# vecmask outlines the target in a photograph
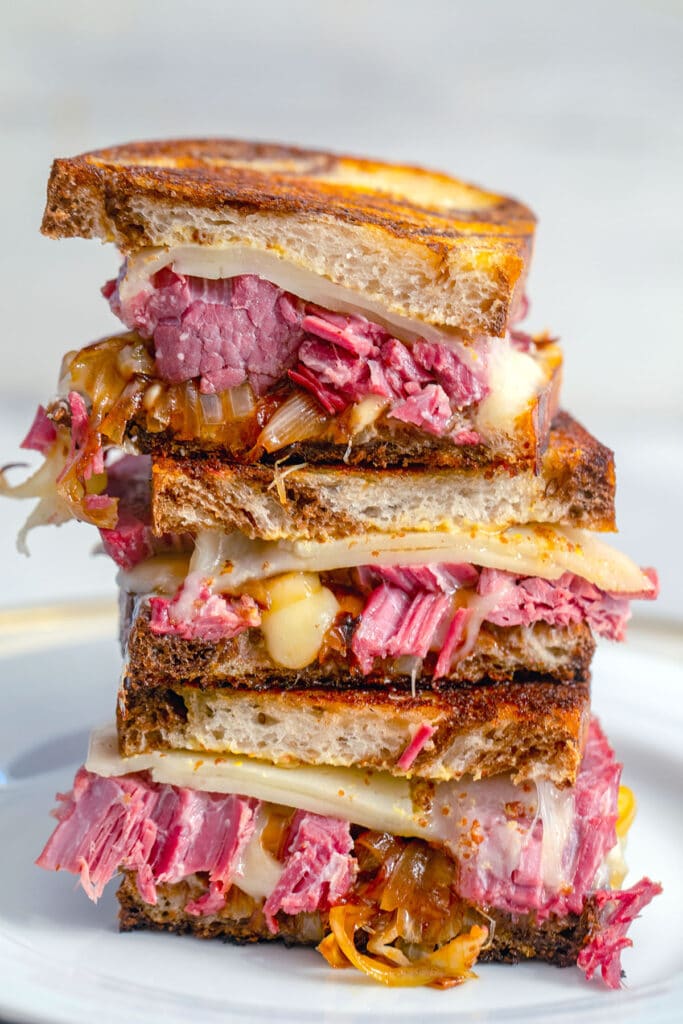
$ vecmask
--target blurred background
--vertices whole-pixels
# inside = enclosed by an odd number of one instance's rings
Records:
[[[2,192],[3,372],[0,378],[0,463],[13,462],[36,405],[52,396],[62,353],[117,327],[98,289],[118,268],[115,250],[87,241],[50,242],[38,233],[51,159],[142,137],[222,135],[284,141],[436,167],[528,202],[540,219],[530,283],[531,325],[558,333],[565,345],[564,403],[618,454],[620,545],[644,564],[659,564],[664,585],[661,602],[644,613],[683,619],[683,558],[677,536],[683,496],[683,255],[683,4],[678,0],[601,0],[555,5],[539,0],[419,0],[251,0],[239,3],[121,0],[105,6],[86,0],[5,3],[0,41],[0,131],[2,135]],[[2,606],[113,593],[113,573],[108,561],[85,557],[96,541],[90,529],[73,524],[32,534],[30,564],[14,552],[14,535],[27,510],[18,503],[0,502],[0,559],[6,584],[0,595]]]

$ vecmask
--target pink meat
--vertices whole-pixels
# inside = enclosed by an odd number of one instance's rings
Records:
[[[376,658],[386,657],[388,645],[398,630],[410,606],[411,600],[405,592],[397,588],[382,584],[371,594],[361,615],[359,623],[354,633],[351,646],[354,655],[362,671],[367,674],[371,671]]]
[[[597,634],[619,641],[625,640],[625,627],[630,615],[630,595],[611,595],[572,573],[566,573],[557,580],[551,581],[533,577],[517,577],[510,573],[489,569],[482,569],[477,592],[486,596],[497,593],[500,598],[494,609],[487,613],[487,620],[499,626],[527,626],[539,621],[559,626],[566,626],[586,621]],[[652,597],[657,595],[653,593],[641,596]]]
[[[150,556],[163,552],[183,550],[189,545],[186,537],[167,533],[160,536],[153,534],[151,519],[151,457],[128,455],[107,467],[107,494],[118,499],[117,519],[116,526],[111,529],[100,529],[100,534],[105,551],[119,567],[128,570]]]
[[[432,564],[428,565],[386,567],[364,566],[355,571],[360,588],[369,594],[352,639],[351,649],[362,671],[371,672],[375,658],[410,656],[423,657],[430,651],[439,652],[432,677],[438,679],[447,676],[459,650],[464,650],[465,630],[477,608],[456,610],[446,598],[462,587],[475,588],[480,597],[497,599],[484,611],[482,620],[501,626],[528,626],[539,621],[562,627],[585,621],[597,634],[619,641],[625,639],[625,625],[630,615],[630,600],[635,597],[654,598],[659,590],[655,570],[644,570],[653,583],[653,592],[622,595],[606,593],[580,577],[567,572],[556,581],[516,576],[512,573],[467,565]],[[436,594],[443,595],[440,601],[433,600]],[[468,649],[476,638],[470,635]]]
[[[406,399],[393,405],[388,415],[392,418],[408,424],[412,424],[424,431],[439,436],[445,434],[453,414],[448,396],[440,385],[430,383],[414,394],[410,394]]]
[[[466,629],[472,613],[466,608],[458,608],[452,618],[445,635],[441,649],[434,668],[433,677],[435,681],[449,674],[453,661],[459,649],[464,646],[466,638]]]
[[[54,425],[47,416],[45,408],[39,404],[33,422],[25,438],[21,443],[20,448],[27,450],[35,450],[45,455],[56,439],[57,433]]]
[[[113,529],[101,529],[100,534],[105,551],[119,567],[129,570],[156,551],[155,539],[151,527],[151,459],[146,456],[136,456],[128,455],[107,468],[107,494],[119,499],[117,524]]]
[[[430,739],[436,731],[435,727],[427,723],[421,723],[418,727],[410,742],[402,753],[397,762],[397,767],[402,771],[408,771],[412,766],[420,753]]]
[[[440,437],[448,433],[454,411],[481,401],[488,394],[485,359],[481,353],[479,377],[448,346],[420,339],[410,348],[382,327],[359,316],[342,315],[305,303],[253,274],[215,281],[183,276],[167,268],[156,273],[149,286],[124,304],[120,302],[119,282],[109,281],[102,290],[113,311],[131,328],[154,340],[157,370],[162,379],[175,383],[199,377],[201,392],[215,393],[248,381],[259,396],[284,377],[311,393],[329,415],[336,415],[370,395],[388,399],[387,415]],[[455,444],[479,443],[475,431],[458,431],[451,435]]]
[[[421,590],[433,593],[451,594],[461,587],[471,587],[477,584],[480,572],[474,567],[466,563],[440,563],[404,566],[366,566],[358,568],[356,572],[358,581],[363,589],[373,589],[378,583],[383,582],[400,589],[411,595]]]
[[[212,594],[204,581],[197,581],[188,577],[174,598],[156,597],[149,598],[150,612],[150,630],[157,635],[173,635],[185,640],[201,639],[212,642],[235,637],[250,628],[259,626],[261,621],[259,609],[254,599],[246,595],[233,599],[217,594]]]
[[[662,893],[662,886],[647,878],[643,878],[631,888],[621,891],[601,890],[592,895],[599,917],[599,925],[579,954],[577,964],[585,972],[587,979],[591,980],[598,968],[608,988],[619,989],[622,980],[621,952],[634,944],[626,934],[631,923],[654,897]]]
[[[87,896],[96,901],[106,885],[119,870],[135,871],[141,897],[148,903],[157,903],[156,885],[165,882],[175,882],[197,872],[208,872],[210,884],[220,889],[224,900],[241,855],[254,831],[257,801],[237,796],[202,792],[152,783],[142,774],[105,779],[80,768],[72,792],[58,797],[62,804],[57,813],[59,823],[37,861],[38,866],[53,870],[66,870],[78,875]]]
[[[153,277],[151,290],[142,293],[125,306],[120,303],[117,286],[105,285],[112,309],[127,325],[145,337],[153,337],[158,371],[163,380],[179,382],[199,377],[201,392],[214,393],[249,381],[257,394],[261,394],[278,381],[294,362],[303,334],[301,323],[303,313],[297,300],[269,282],[252,275],[214,281],[178,275],[166,267]]]
[[[414,345],[412,351],[416,363],[426,371],[431,374],[448,395],[453,406],[457,408],[463,408],[471,404],[482,401],[488,393],[488,388],[456,355],[453,350],[433,342],[418,340]]]
[[[187,913],[198,915],[215,914],[221,909],[246,847],[254,834],[259,801],[253,799],[151,783],[145,773],[106,779],[81,768],[76,776],[72,793],[59,795],[58,824],[36,863],[47,870],[65,870],[78,875],[86,894],[95,901],[118,870],[134,871],[141,898],[152,905],[157,902],[157,885],[174,883],[197,873],[207,873],[209,885],[205,894],[185,906]],[[293,819],[280,880],[268,901],[265,910],[271,931],[278,931],[274,917],[280,909],[292,914],[326,908],[343,898],[355,877],[356,865],[349,823],[299,811]]]
[[[462,897],[482,905],[503,909],[513,914],[534,911],[541,920],[551,914],[581,913],[586,896],[590,894],[596,874],[606,855],[616,842],[617,798],[621,767],[597,721],[593,719],[574,791],[575,811],[569,841],[562,855],[565,878],[571,887],[568,891],[545,888],[541,873],[542,821],[513,817],[524,828],[524,839],[519,861],[508,861],[501,855],[512,820],[504,804],[494,801],[486,804],[482,801],[475,809],[482,841],[467,846],[468,858],[460,860],[459,891]]]
[[[298,810],[292,822],[282,875],[264,905],[263,910],[270,931],[275,934],[278,930],[277,913],[295,914],[329,908],[342,899],[355,879],[357,864],[351,853],[353,846],[349,823]]]
[[[447,595],[421,592],[413,597],[392,636],[388,638],[385,649],[386,656],[395,658],[406,656],[424,658],[429,651],[435,637],[446,617],[450,618],[451,603]]]

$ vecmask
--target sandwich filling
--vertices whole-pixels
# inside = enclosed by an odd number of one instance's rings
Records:
[[[421,968],[410,983],[452,983],[466,972],[455,950],[474,942],[468,969],[485,942],[492,940],[489,914],[533,915],[538,925],[552,917],[582,914],[588,901],[595,898],[610,910],[595,922],[581,953],[585,969],[600,966],[608,984],[619,984],[619,953],[625,944],[623,902],[629,894],[617,891],[625,874],[619,843],[633,815],[628,792],[618,793],[621,768],[597,722],[592,723],[576,786],[563,792],[548,783],[514,785],[505,776],[477,782],[439,783],[425,791],[404,781],[358,770],[280,769],[264,763],[219,756],[198,761],[181,752],[121,758],[115,753],[115,734],[105,732],[93,738],[88,764],[77,773],[72,792],[59,796],[58,825],[38,861],[41,867],[77,873],[87,894],[95,900],[118,870],[134,873],[140,900],[154,907],[159,886],[192,880],[192,897],[182,910],[197,917],[234,913],[236,895],[252,899],[244,913],[261,912],[272,935],[278,934],[284,915],[319,914],[325,938],[320,950],[335,967],[349,961],[364,969]],[[628,904],[637,910],[660,890],[644,879]],[[297,798],[298,810],[280,803],[284,792]]]
[[[399,536],[369,535],[340,542],[254,542],[239,534],[199,533],[191,557],[155,555],[133,566],[114,530],[104,541],[112,555],[119,558],[121,587],[129,593],[149,594],[150,628],[154,634],[211,641],[233,638],[250,629],[260,629],[269,655],[277,665],[292,669],[340,658],[364,675],[393,660],[412,659],[412,671],[428,671],[435,680],[449,675],[454,665],[471,654],[483,623],[504,627],[533,625],[540,622],[560,628],[586,622],[597,635],[623,641],[632,597],[655,598],[658,580],[653,570],[642,571],[583,531],[537,527],[537,534],[518,528],[473,538],[476,528],[468,524],[459,532]],[[483,556],[489,564],[464,560]]]
[[[161,434],[174,440],[226,448],[241,461],[255,461],[302,442],[326,442],[333,445],[362,446],[380,435],[401,440],[416,432],[460,446],[491,446],[510,455],[515,444],[534,439],[525,457],[542,452],[557,402],[553,381],[562,362],[558,347],[515,330],[503,339],[465,339],[420,322],[367,319],[360,311],[338,312],[298,296],[253,272],[214,279],[179,272],[171,254],[164,254],[168,264],[147,277],[124,264],[118,281],[110,281],[103,290],[114,312],[133,333],[106,339],[65,358],[61,388],[65,395],[75,390],[90,403],[92,423],[122,426],[130,436],[141,430],[150,445]]]

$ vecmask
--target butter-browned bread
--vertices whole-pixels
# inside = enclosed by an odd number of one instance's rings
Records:
[[[218,914],[200,916],[188,914],[184,908],[190,899],[197,899],[206,889],[199,879],[159,885],[157,903],[152,905],[143,901],[137,889],[134,873],[125,872],[117,896],[120,905],[119,926],[122,932],[144,929],[189,934],[202,939],[219,938],[239,944],[278,940],[288,945],[316,946],[328,930],[325,916],[317,912],[288,915],[280,912],[277,917],[279,931],[276,936],[269,930],[260,906],[251,898],[233,887],[225,908]],[[589,937],[596,920],[595,906],[589,897],[582,914],[552,915],[540,923],[530,914],[514,916],[487,908],[485,913],[493,931],[491,944],[480,953],[479,961],[514,963],[527,959],[538,959],[563,967],[575,965],[580,950]]]
[[[432,680],[437,653],[429,652],[414,680],[410,668],[400,659],[377,660],[370,671],[364,672],[352,663],[350,650],[343,650],[341,643],[326,650],[324,656],[303,668],[289,669],[274,661],[268,652],[261,630],[254,627],[234,637],[215,640],[187,639],[168,633],[159,635],[150,629],[148,604],[144,598],[134,599],[128,595],[122,602],[122,634],[127,641],[126,673],[132,686],[166,686],[169,680],[206,689],[229,687],[262,690],[277,688],[348,690],[377,687],[408,691],[472,683],[513,680],[522,681],[539,679],[570,684],[587,680],[596,643],[586,622],[561,627],[539,622],[529,626],[497,626],[486,621],[482,623],[472,650],[465,658],[454,661],[447,675],[436,683]]]
[[[152,495],[155,532],[195,532],[202,529],[239,530],[251,537],[272,540],[287,538],[319,540],[376,530],[386,532],[444,525],[457,520],[498,523],[550,522],[599,530],[615,530],[614,506],[615,482],[613,454],[564,411],[556,417],[539,474],[530,467],[513,472],[505,463],[488,467],[389,469],[360,468],[342,464],[322,465],[302,460],[298,466],[239,466],[217,458],[200,459],[159,455],[153,460]]]
[[[503,335],[511,313],[521,298],[533,241],[535,218],[522,204],[434,171],[279,145],[222,139],[131,143],[53,162],[42,231],[52,237],[96,237],[115,242],[125,253],[152,246],[200,245],[218,247],[245,245],[258,250],[275,249],[280,257],[352,291],[395,314],[453,327],[467,334]]]
[[[265,759],[280,765],[314,764],[384,770],[393,774],[432,780],[459,779],[466,775],[476,779],[502,773],[511,773],[515,784],[530,779],[549,779],[559,787],[575,783],[589,719],[589,684],[582,683],[571,686],[547,682],[505,683],[422,692],[414,696],[385,689],[330,690],[317,688],[254,691],[229,687],[204,689],[168,680],[166,686],[151,687],[124,677],[118,700],[118,732],[120,753],[125,757],[157,750],[187,749],[217,754],[229,753]],[[422,749],[408,763],[402,758],[419,729],[433,730]]]

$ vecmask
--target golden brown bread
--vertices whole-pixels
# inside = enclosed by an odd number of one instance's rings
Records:
[[[283,690],[274,686],[260,691],[231,688],[203,689],[168,680],[165,686],[150,686],[126,676],[119,692],[117,720],[120,753],[123,757],[158,750],[184,749],[219,754],[229,753],[264,759],[279,765],[316,764],[384,770],[394,775],[441,781],[470,776],[477,779],[503,773],[511,774],[516,784],[530,779],[548,779],[560,787],[575,783],[590,715],[590,690],[587,682],[568,686],[551,682],[503,683],[423,692],[415,696],[383,689],[332,690],[313,688]],[[430,725],[434,732],[408,769],[398,763],[421,725]]]
[[[614,530],[615,479],[613,454],[565,412],[556,416],[539,475],[530,468],[513,471],[504,463],[486,468],[443,468],[381,469],[307,463],[284,469],[266,465],[240,466],[216,458],[196,459],[160,455],[154,458],[152,478],[152,510],[155,533],[195,531],[203,529],[239,530],[250,537],[271,540],[286,538],[321,540],[372,530],[385,532],[414,529],[421,524],[437,526],[458,520],[501,523],[548,522],[599,530]]]
[[[410,670],[404,663],[394,660],[377,661],[371,673],[365,675],[351,664],[340,645],[347,633],[340,634],[336,650],[329,646],[325,660],[300,669],[287,669],[271,660],[259,629],[250,629],[233,638],[214,641],[198,639],[186,640],[171,634],[156,635],[149,629],[149,610],[144,599],[128,597],[122,603],[122,634],[127,642],[126,674],[133,685],[166,686],[169,679],[175,683],[199,686],[204,689],[229,687],[265,690],[271,687],[281,688],[348,690],[376,687],[410,691],[413,686]],[[413,685],[419,690],[469,683],[514,680],[520,681],[540,679],[564,683],[587,681],[596,643],[586,622],[563,627],[540,622],[528,627],[518,626],[503,627],[483,622],[471,654],[452,666],[449,676],[434,684],[432,677],[437,654],[429,653]]]
[[[121,932],[143,929],[189,934],[201,939],[218,938],[240,944],[278,940],[287,945],[318,945],[328,929],[325,916],[317,912],[294,915],[278,914],[279,933],[274,936],[268,929],[261,908],[252,899],[233,887],[230,891],[225,909],[218,914],[203,916],[190,915],[184,909],[188,901],[199,898],[206,890],[206,883],[195,877],[178,883],[157,885],[158,902],[154,905],[143,902],[137,890],[134,873],[124,872],[117,896],[120,905],[119,924]],[[495,924],[492,942],[480,955],[480,962],[515,963],[525,959],[538,959],[563,967],[575,965],[580,950],[595,927],[596,917],[595,907],[589,897],[582,915],[570,914],[564,917],[553,915],[540,923],[530,914],[514,916],[486,908],[486,917]]]
[[[223,139],[130,143],[53,162],[42,231],[53,237],[97,237],[114,242],[126,253],[148,246],[208,245],[221,246],[238,244],[278,251],[278,255],[383,305],[392,312],[450,326],[469,334],[503,335],[511,313],[522,296],[535,225],[533,214],[518,202],[472,186],[438,172],[280,145]]]

